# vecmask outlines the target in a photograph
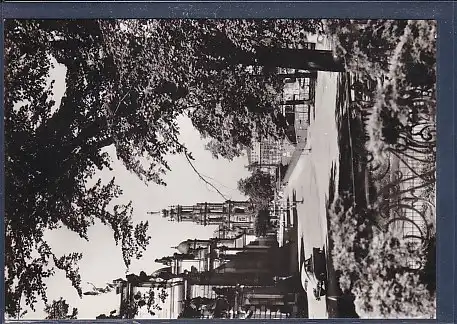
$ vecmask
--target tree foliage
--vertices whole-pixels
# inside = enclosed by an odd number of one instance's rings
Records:
[[[355,92],[363,94],[365,98],[357,98],[350,108],[366,117],[364,129],[368,138],[365,144],[364,134],[360,136],[363,146],[359,145],[359,151],[370,153],[373,165],[388,165],[391,151],[405,149],[418,150],[414,145],[420,146],[420,153],[428,159],[418,171],[424,168],[421,182],[428,185],[424,191],[434,192],[434,184],[429,175],[435,169],[436,77],[436,22],[423,20],[335,20],[324,21],[324,31],[334,37],[336,55],[344,57],[348,70],[361,81]],[[376,203],[366,208],[361,207],[365,202],[354,204],[354,197],[342,195],[330,207],[329,213],[334,244],[332,256],[335,267],[340,273],[339,282],[342,290],[355,296],[356,313],[365,318],[376,318],[434,317],[436,308],[435,291],[435,237],[421,238],[424,242],[413,248],[401,233],[391,227],[385,228]],[[392,183],[393,171],[382,179],[372,180],[375,184],[373,190]],[[415,127],[419,124],[427,126],[419,132],[423,136],[421,144],[404,141],[405,137],[410,139],[419,134]],[[434,212],[428,216],[425,210],[425,228],[435,228]],[[408,265],[409,261],[421,263],[420,269],[415,269]],[[379,194],[378,199],[386,200],[390,198]],[[386,169],[379,168],[378,173]]]
[[[45,307],[44,311],[45,311],[47,315],[45,319],[48,320],[60,320],[77,319],[78,312],[78,308],[72,308],[72,312],[70,313],[69,314],[70,306],[62,297],[58,300],[53,300],[51,304],[46,304]]]
[[[184,301],[184,308],[177,318],[207,318],[203,316],[207,316],[210,318],[227,318],[228,314],[227,313],[231,307],[227,298],[220,296],[216,296],[215,298],[197,297],[192,298]]]
[[[121,245],[126,266],[130,264],[131,258],[140,257],[148,242],[147,223],[133,224],[131,218],[132,208],[130,203],[111,206],[113,201],[123,193],[114,182],[91,181],[97,170],[109,166],[109,156],[101,150],[113,142],[106,130],[106,119],[101,110],[105,82],[107,74],[100,52],[101,36],[97,31],[98,24],[93,21],[82,22],[68,21],[25,21],[9,20],[5,26],[5,144],[6,215],[5,219],[6,309],[7,313],[14,316],[19,310],[21,297],[25,296],[25,304],[33,309],[38,296],[46,302],[46,286],[44,279],[53,275],[56,268],[65,271],[67,277],[81,296],[80,277],[77,265],[82,256],[79,252],[56,257],[44,237],[45,230],[54,230],[63,227],[75,232],[83,239],[88,240],[87,231],[97,220],[113,230],[116,243]],[[54,84],[48,82],[51,65],[51,56],[67,66],[66,84],[67,89],[59,107],[54,107],[52,93]]]
[[[109,315],[101,314],[96,319],[131,319],[138,315],[141,309],[146,309],[149,314],[154,316],[156,312],[162,310],[162,305],[168,296],[168,291],[166,290],[170,287],[168,283],[169,278],[165,280],[161,278],[160,274],[155,273],[151,275],[147,275],[143,270],[138,275],[134,274],[128,274],[126,277],[127,281],[122,282],[120,286],[128,284],[137,289],[132,299],[122,298],[119,312],[114,310]],[[92,285],[92,289],[83,293],[85,295],[98,296],[112,292],[118,285],[114,283],[108,283],[103,287],[98,287],[90,283]],[[146,292],[140,288],[143,283],[148,283],[150,287]]]
[[[373,155],[375,159],[381,161],[386,159],[386,151],[391,147],[399,142],[398,130],[424,118],[432,123],[436,121],[436,47],[437,25],[435,20],[368,20],[364,21],[331,19],[324,22],[324,32],[334,37],[336,55],[344,57],[348,70],[360,76],[363,82],[370,80],[376,87],[364,93],[370,97],[370,103],[362,109],[367,109],[370,114],[367,130],[369,137],[367,148]],[[420,100],[422,105],[415,104]],[[435,153],[430,150],[430,156]]]
[[[265,236],[270,228],[271,228],[270,223],[269,211],[266,209],[259,209],[255,218],[254,225],[255,235],[258,236]]]
[[[234,147],[229,144],[226,143],[222,143],[214,140],[210,140],[209,142],[205,144],[205,149],[206,149],[211,152],[213,157],[217,159],[220,157],[223,157],[228,160],[231,161],[235,158],[242,156],[243,154],[244,147],[240,145]]]
[[[238,182],[238,188],[241,192],[247,196],[260,208],[268,207],[270,202],[274,199],[274,178],[269,174],[258,169],[255,169],[250,176],[244,179],[240,179]]]
[[[427,288],[426,283],[422,282],[420,274],[407,268],[405,262],[411,258],[411,254],[404,241],[396,233],[388,232],[381,232],[375,236],[368,247],[369,253],[360,266],[363,270],[359,278],[354,284],[352,291],[356,297],[355,301],[356,311],[362,318],[434,318],[436,309],[436,298]]]
[[[383,230],[376,226],[375,217],[376,210],[361,211],[354,205],[351,196],[338,197],[330,208],[331,237],[333,242],[332,257],[335,270],[339,272],[339,283],[343,293],[350,293],[354,295],[357,314],[363,318],[430,318],[435,316],[436,302],[432,283],[437,279],[430,277],[430,265],[418,271],[410,267],[409,261],[421,262],[425,259],[433,258],[433,248],[426,247],[412,249],[403,238],[403,234],[391,228]]]
[[[139,291],[133,296],[133,301],[122,301],[120,310],[121,318],[131,319],[138,315],[140,310],[143,308],[146,308],[149,314],[153,316],[156,315],[156,312],[162,310],[161,304],[163,304],[168,296],[168,293],[165,288],[151,287],[147,292],[143,292]]]
[[[102,319],[121,319],[119,315],[116,313],[119,311],[115,310],[113,310],[108,314],[110,315],[102,314],[98,315],[96,318],[97,320]]]
[[[140,258],[149,241],[147,223],[134,224],[132,220],[132,204],[119,202],[122,192],[113,179],[106,183],[96,178],[98,170],[111,168],[111,160],[105,149],[114,146],[117,158],[123,162],[127,169],[144,181],[165,185],[163,176],[170,168],[166,159],[167,155],[180,153],[191,154],[179,139],[178,116],[186,116],[203,136],[214,140],[215,155],[229,158],[238,154],[237,150],[222,149],[222,145],[237,148],[251,145],[253,133],[278,137],[283,136],[277,102],[282,85],[275,76],[275,64],[314,62],[316,66],[328,59],[328,55],[299,49],[306,41],[306,32],[315,29],[314,21],[274,20],[29,20],[8,20],[5,24],[5,198],[5,264],[6,312],[14,317],[20,310],[22,300],[33,309],[39,297],[47,303],[45,279],[54,275],[56,269],[63,270],[81,297],[80,277],[77,265],[82,256],[79,252],[57,257],[44,238],[45,231],[66,228],[88,241],[88,229],[98,222],[112,229],[116,244],[121,246],[125,266],[129,266],[133,258]],[[52,57],[66,67],[66,90],[59,107],[55,107],[53,96],[54,82],[48,83]],[[279,53],[289,55],[291,59],[273,60]],[[298,48],[294,51],[285,48],[291,44]]]

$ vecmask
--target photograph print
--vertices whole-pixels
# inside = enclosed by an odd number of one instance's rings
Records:
[[[436,318],[436,20],[256,19],[194,19],[22,20],[4,20],[5,234],[5,320],[124,319],[232,319],[351,318],[399,319]]]

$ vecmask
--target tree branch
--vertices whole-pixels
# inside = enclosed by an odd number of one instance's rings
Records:
[[[114,117],[116,115],[118,110],[120,106],[128,95],[130,94],[131,90],[132,89],[129,89],[126,94],[122,97],[117,106],[115,110],[114,109],[114,113],[113,111],[112,113]]]
[[[186,159],[193,170],[199,177],[201,180],[211,187],[225,200],[229,200],[217,187],[207,180],[201,174],[196,168],[192,162],[192,159],[188,152],[187,148],[182,144],[174,137],[171,137],[172,141],[176,143],[182,150],[186,158]]]
[[[186,105],[180,108],[175,109],[177,110],[181,113],[188,110],[195,109],[193,112],[194,112],[199,109],[202,108],[203,104],[209,103],[215,100],[211,98],[212,99],[205,99],[201,100],[197,103],[192,105]],[[191,113],[190,111],[189,114]]]
[[[199,177],[199,178],[214,189],[215,189],[218,194],[225,200],[229,200],[227,197],[210,182],[203,177],[195,167],[191,161],[187,152],[185,150],[184,152],[185,156],[188,162],[194,171]]]

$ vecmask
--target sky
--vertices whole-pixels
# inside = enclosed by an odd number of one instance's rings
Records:
[[[124,167],[122,163],[116,159],[114,146],[106,148],[113,160],[113,171],[105,170],[96,175],[106,183],[115,175],[117,184],[122,188],[123,192],[119,202],[126,203],[131,200],[133,204],[133,221],[148,221],[151,240],[149,247],[140,260],[133,260],[129,272],[136,273],[143,270],[149,274],[163,265],[153,262],[158,258],[170,255],[177,251],[171,248],[187,238],[209,238],[214,231],[214,227],[172,222],[162,218],[160,214],[151,215],[147,212],[160,210],[174,204],[193,204],[197,202],[220,202],[224,199],[200,179],[188,163],[184,156],[171,156],[168,160],[172,170],[164,178],[167,186],[152,184],[146,185]],[[114,279],[125,277],[126,271],[120,247],[115,245],[112,231],[98,223],[88,230],[89,241],[84,241],[76,234],[64,228],[46,232],[45,236],[57,256],[73,252],[81,252],[83,257],[79,264],[83,291],[91,290],[89,282],[99,287],[103,287]],[[195,158],[194,164],[201,173],[209,178],[214,185],[231,200],[246,199],[236,188],[238,179],[249,176],[246,157],[241,157],[231,161],[213,158],[210,152],[204,149],[204,142],[189,120],[184,118],[179,121],[181,129],[181,138]],[[92,319],[103,313],[107,314],[119,306],[120,296],[113,293],[97,296],[84,296],[81,300],[63,272],[56,270],[56,275],[46,281],[49,301],[63,297],[73,307],[78,308],[78,319]],[[66,67],[51,59],[54,65],[49,78],[56,80],[53,91],[56,110],[66,89],[65,80]],[[46,316],[43,310],[44,305],[40,301],[35,312],[29,310],[24,319],[42,319]]]

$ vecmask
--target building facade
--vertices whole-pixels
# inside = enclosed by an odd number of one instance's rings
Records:
[[[276,140],[272,138],[264,138],[259,140],[255,140],[251,148],[247,148],[248,168],[255,169],[259,169],[270,174],[275,175],[279,165],[287,165],[292,153],[291,150],[297,143],[306,141],[308,129],[310,123],[314,116],[315,86],[317,76],[317,72],[286,68],[278,68],[277,73],[278,77],[282,79],[284,83],[283,91],[279,109],[281,113],[285,118],[287,127],[286,134],[286,138],[282,140]],[[315,49],[315,43],[308,43],[306,48]]]
[[[189,239],[182,242],[176,247],[178,252],[173,257],[165,258],[167,267],[160,270],[149,276],[145,276],[142,280],[138,280],[138,276],[131,276],[124,280],[116,281],[121,299],[124,303],[128,301],[133,302],[136,291],[153,287],[159,282],[166,282],[168,297],[159,316],[163,318],[177,318],[182,315],[189,301],[201,299],[212,300],[223,300],[227,303],[225,317],[234,318],[241,318],[250,312],[252,318],[285,318],[290,313],[294,298],[289,289],[275,282],[275,277],[283,274],[282,263],[282,257],[286,254],[279,248],[275,236],[269,236],[262,238],[256,238],[245,234],[229,239],[221,239],[213,238],[206,240],[199,240]],[[213,318],[215,313],[202,306],[199,318]],[[183,270],[188,268],[191,263],[191,270]],[[122,318],[126,318],[126,314],[121,314]],[[136,318],[142,317],[140,313]]]
[[[167,218],[171,221],[182,222],[191,222],[205,226],[214,225],[218,225],[217,233],[217,237],[222,238],[233,236],[245,232],[249,234],[254,232],[254,224],[255,214],[254,207],[250,201],[233,201],[229,200],[221,203],[197,203],[193,205],[176,205],[162,211],[162,217]]]

